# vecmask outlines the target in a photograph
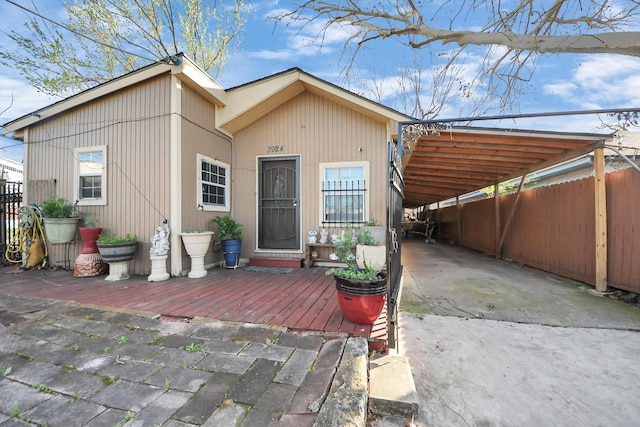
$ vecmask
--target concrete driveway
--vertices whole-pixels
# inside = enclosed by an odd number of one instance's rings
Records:
[[[597,294],[587,285],[458,247],[436,244],[425,244],[424,240],[411,237],[403,241],[403,291],[401,303],[399,354],[408,357],[419,397],[420,411],[414,424],[423,426],[640,426],[640,309],[635,305]]]

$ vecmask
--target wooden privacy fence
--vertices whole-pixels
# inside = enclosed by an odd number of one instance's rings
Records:
[[[546,187],[541,187],[522,192],[502,248],[503,257],[529,266],[593,285],[595,284],[595,222],[594,177]],[[607,237],[607,273],[608,285],[620,289],[640,293],[640,204],[640,172],[631,168],[606,175]],[[440,209],[436,215],[438,241],[451,242],[495,256],[498,247],[499,235],[496,231],[496,224],[499,220],[501,232],[512,210],[517,195],[513,194],[499,197],[499,218],[496,214],[496,199],[488,199]]]

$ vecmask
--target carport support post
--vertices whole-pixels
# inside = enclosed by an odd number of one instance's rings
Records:
[[[495,237],[496,253],[496,257],[498,257],[498,254],[501,231],[500,216],[500,207],[499,184],[497,181],[494,185],[494,194],[495,224]]]
[[[597,291],[602,292],[606,291],[607,287],[607,213],[604,156],[604,148],[598,148],[594,150],[594,175],[595,197],[595,242],[596,246],[595,251],[595,287]]]
[[[459,246],[463,246],[462,233],[461,215],[460,208],[459,196],[456,196],[456,212],[457,218],[458,238]]]

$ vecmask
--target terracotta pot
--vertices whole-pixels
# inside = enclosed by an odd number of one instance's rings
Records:
[[[103,228],[88,228],[80,227],[79,229],[82,240],[83,245],[81,253],[84,254],[88,254],[99,253],[96,243],[97,238],[102,232]]]

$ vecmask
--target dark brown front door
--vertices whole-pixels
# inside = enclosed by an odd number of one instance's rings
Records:
[[[259,210],[258,245],[259,249],[300,249],[299,210],[299,157],[294,157],[259,158]]]

